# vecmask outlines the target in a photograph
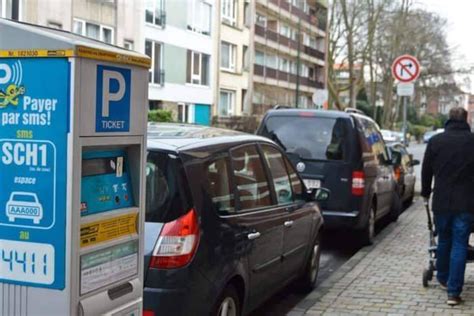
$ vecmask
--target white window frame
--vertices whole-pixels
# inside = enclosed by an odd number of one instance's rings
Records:
[[[291,37],[292,30],[290,26],[284,23],[279,22],[279,34],[284,36],[288,38],[292,38]]]
[[[124,45],[122,46],[126,49],[133,51],[134,49],[134,41],[132,40],[124,40]]]
[[[236,71],[236,57],[237,45],[225,41],[221,41],[221,55],[220,68],[223,70],[234,72]],[[223,48],[223,44],[224,44],[228,45],[229,49],[229,67],[226,67],[222,65],[222,59],[223,53],[222,55]]]
[[[179,111],[180,111],[179,107],[181,104],[182,108],[182,112],[181,114],[184,119],[185,120],[181,120],[178,122],[194,124],[193,123],[195,122],[195,105],[193,104],[180,102],[177,104],[178,112],[178,120],[179,118]],[[187,107],[188,109],[188,119],[186,122],[185,115],[185,111]]]
[[[206,54],[196,51],[190,50],[188,51],[191,51],[191,59],[190,72],[191,70],[190,77],[190,82],[186,83],[189,85],[192,85],[205,87],[209,87],[210,85],[211,78],[210,77],[210,69],[209,69],[208,68],[209,83],[206,85],[202,83],[202,65],[203,55],[207,55],[209,57],[209,61],[208,66],[210,68],[210,63],[211,63],[210,56]],[[195,53],[199,55],[198,61],[199,59],[199,72],[198,74],[194,74]],[[195,80],[199,83],[194,82]]]
[[[255,52],[255,64],[259,65],[260,66],[265,66],[265,52],[264,52],[257,50]],[[259,55],[260,53],[263,58],[262,63],[259,63],[257,60],[257,55]]]
[[[188,4],[187,8],[188,10],[187,25],[188,30],[197,33],[207,36],[211,36],[212,32],[212,5],[206,1],[202,0],[188,0]],[[202,6],[208,10],[209,10],[209,21],[204,21],[204,15],[202,10],[198,10],[198,6]],[[201,29],[205,22],[207,25],[208,30]]]
[[[145,22],[147,25],[151,25],[156,27],[163,28],[165,23],[164,22],[162,19],[162,24],[157,24],[155,23],[157,10],[158,8],[160,13],[163,11],[164,11],[164,1],[166,0],[153,0],[153,6],[149,6],[149,8],[146,3],[145,6]],[[146,11],[152,11],[153,21],[154,22],[150,22],[146,21]]]
[[[162,70],[163,68],[163,43],[156,41],[148,39],[145,39],[145,49],[146,47],[146,42],[151,42],[152,46],[151,57],[151,65],[149,71],[151,75],[151,83],[149,80],[149,85],[158,86],[163,86],[164,82],[155,83],[154,80],[156,74],[155,73],[155,66],[156,62],[155,57],[154,59],[156,46],[157,45],[161,46],[160,62],[159,60],[160,65],[159,69]],[[157,74],[159,75],[161,76],[161,74]],[[161,82],[161,77],[160,79]]]
[[[235,106],[236,102],[236,91],[232,90],[224,89],[220,89],[219,94],[218,112],[218,116],[223,117],[229,117],[233,115],[234,115]],[[228,94],[229,98],[228,97],[229,103],[226,105],[227,109],[227,115],[221,115],[221,110],[220,112],[221,106],[221,94],[223,93]]]
[[[221,0],[221,19],[223,23],[229,24],[233,26],[236,26],[237,22],[237,2],[239,1],[233,0]]]
[[[73,20],[73,32],[74,30],[74,24],[76,23],[80,23],[81,25],[81,32],[79,33],[75,33],[86,37],[93,38],[86,35],[86,25],[89,24],[99,26],[99,40],[103,42],[104,42],[103,37],[103,29],[107,29],[111,31],[111,42],[108,44],[115,44],[115,36],[114,38],[115,31],[113,27],[108,26],[96,23],[86,21],[81,19],[75,18]]]
[[[61,23],[53,21],[48,21],[47,23],[47,27],[49,28],[61,30],[63,29],[63,25]]]
[[[256,24],[265,28],[267,27],[267,24],[268,20],[266,16],[258,13],[256,15]]]

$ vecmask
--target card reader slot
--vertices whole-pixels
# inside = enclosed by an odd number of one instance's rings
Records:
[[[132,292],[133,292],[133,285],[129,282],[122,284],[108,290],[107,293],[110,299],[113,300],[117,299],[123,296]]]

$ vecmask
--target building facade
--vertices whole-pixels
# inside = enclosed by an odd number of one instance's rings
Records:
[[[326,85],[326,77],[327,19],[327,7],[321,1],[315,0],[255,0],[254,43],[252,114],[262,115],[270,108],[278,104],[301,108],[313,108],[312,95],[318,89],[324,89]]]
[[[213,87],[215,83],[213,52],[213,38],[215,31],[215,9],[214,0],[155,0],[147,2],[144,12],[145,20],[144,42],[145,46],[144,52],[152,58],[152,67],[150,71],[150,82],[149,95],[150,109],[166,109],[172,111],[174,119],[181,122],[209,125],[213,101]]]
[[[0,16],[26,22],[70,31],[111,44],[142,52],[151,57],[152,61],[149,77],[149,109],[169,109],[176,121],[209,125],[213,117],[216,124],[224,122],[223,126],[229,126],[227,119],[245,117],[259,117],[276,104],[304,108],[313,107],[311,98],[316,89],[324,89],[326,84],[327,6],[322,0],[149,0],[145,1],[107,0],[0,0]]]

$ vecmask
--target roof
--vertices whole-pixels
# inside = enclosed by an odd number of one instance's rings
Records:
[[[229,144],[229,146],[233,144],[252,141],[260,141],[271,142],[269,139],[254,135],[236,131],[199,125],[175,123],[148,123],[148,148],[155,149],[161,149],[173,151],[183,151],[196,149],[208,146]]]
[[[135,65],[149,68],[150,60],[148,56],[86,37],[66,31],[0,18],[0,52],[0,57],[80,57],[92,59],[110,61],[118,63]]]
[[[324,110],[302,109],[285,109],[281,108],[283,109],[269,110],[265,116],[271,115],[272,116],[304,116],[304,114],[312,115],[320,117],[333,118],[350,118],[353,113],[347,113],[342,111],[328,110]]]

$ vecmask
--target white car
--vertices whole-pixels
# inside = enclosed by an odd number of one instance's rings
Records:
[[[33,220],[33,224],[39,224],[43,216],[43,208],[39,201],[37,196],[35,193],[23,192],[12,192],[8,201],[6,205],[6,215],[10,222],[14,222],[18,218],[28,219]]]

